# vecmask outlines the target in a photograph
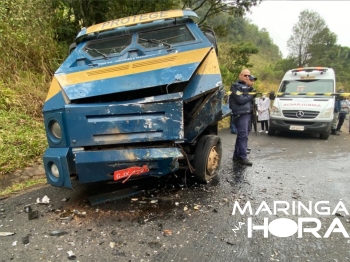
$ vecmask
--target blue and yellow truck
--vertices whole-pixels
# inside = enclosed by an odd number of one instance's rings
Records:
[[[218,121],[230,113],[228,107],[222,103],[224,92],[218,61],[216,39],[214,32],[209,28],[200,28],[192,19],[198,15],[190,10],[171,10],[131,16],[114,20],[84,28],[79,32],[69,51],[69,55],[55,73],[43,108],[44,122],[48,145],[43,157],[44,166],[48,182],[54,186],[72,188],[71,177],[76,176],[81,184],[102,181],[121,181],[152,176],[163,176],[181,169],[189,169],[200,181],[207,182],[218,173],[222,154],[221,140],[218,136]]]

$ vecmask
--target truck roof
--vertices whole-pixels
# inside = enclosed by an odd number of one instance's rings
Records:
[[[95,33],[99,33],[104,31],[111,30],[124,27],[134,26],[140,24],[146,23],[150,23],[158,20],[162,20],[175,18],[186,17],[194,17],[198,18],[197,14],[191,10],[170,10],[166,11],[162,11],[136,15],[131,16],[109,21],[91,26],[87,28],[83,28],[78,34],[74,42],[79,42],[87,36],[87,35]]]

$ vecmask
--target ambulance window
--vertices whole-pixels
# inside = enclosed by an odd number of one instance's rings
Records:
[[[286,93],[293,92],[318,92],[316,93],[333,92],[334,86],[334,85],[332,80],[298,80],[294,81],[283,81],[282,86],[281,84],[280,92],[288,92]]]

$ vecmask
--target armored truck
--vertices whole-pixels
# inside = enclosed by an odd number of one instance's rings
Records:
[[[195,23],[196,13],[190,10],[170,10],[130,16],[94,25],[82,29],[69,49],[69,55],[55,73],[43,108],[44,122],[48,144],[43,159],[47,180],[52,186],[72,188],[71,178],[75,176],[80,183],[91,183],[101,181],[125,181],[153,176],[160,177],[182,169],[192,172],[199,181],[209,182],[218,172],[222,155],[222,147],[218,132],[218,121],[230,113],[229,108],[223,104],[224,90],[217,57],[218,53],[215,33],[209,28],[201,28]]]

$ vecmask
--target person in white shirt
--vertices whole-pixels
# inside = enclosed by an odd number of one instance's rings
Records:
[[[261,130],[258,132],[263,132],[268,133],[268,123],[269,117],[270,99],[264,95],[263,96],[259,98],[258,105],[258,121],[262,122],[261,123]]]
[[[336,131],[341,132],[342,132],[341,129],[342,126],[346,117],[346,113],[347,114],[349,110],[349,106],[348,102],[346,98],[343,98],[343,100],[341,100],[341,109],[339,113],[338,119],[338,123],[337,126]]]

